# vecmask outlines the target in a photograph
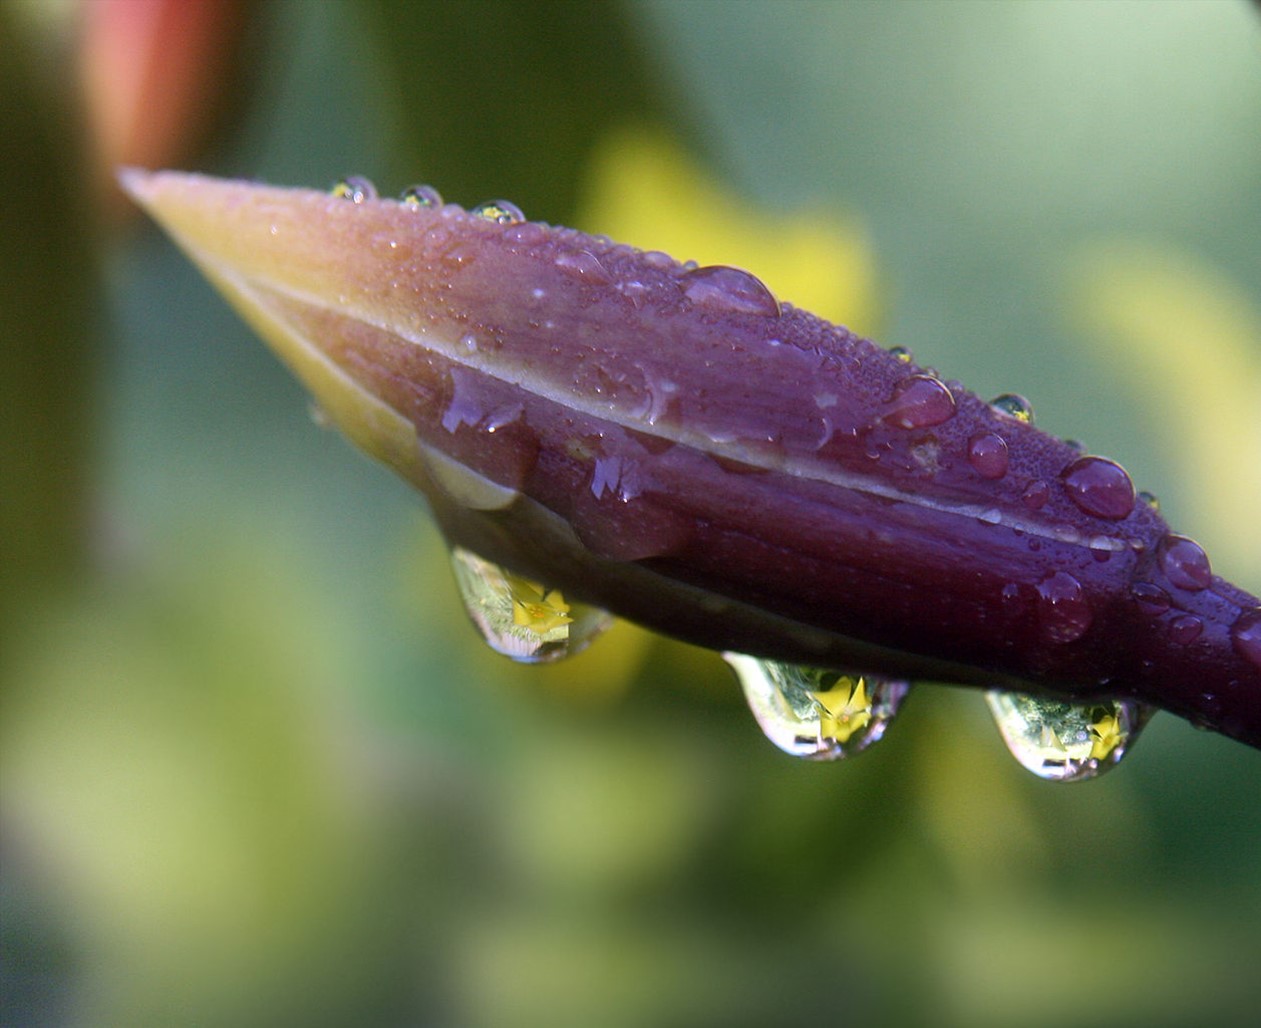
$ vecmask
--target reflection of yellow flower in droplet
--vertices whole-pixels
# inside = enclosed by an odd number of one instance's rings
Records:
[[[1090,759],[1101,760],[1107,757],[1114,749],[1124,741],[1124,735],[1118,717],[1114,715],[1106,714],[1096,722],[1091,725],[1089,731],[1091,742]]]
[[[535,583],[521,577],[509,575],[508,579],[512,594],[514,625],[540,635],[544,635],[571,622],[570,609],[559,590],[545,590]]]
[[[853,679],[842,675],[830,691],[811,693],[822,709],[820,719],[820,736],[835,739],[844,745],[853,734],[866,727],[871,719],[871,702],[867,697],[864,678]]]

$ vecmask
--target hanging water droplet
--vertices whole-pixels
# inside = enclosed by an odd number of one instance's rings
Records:
[[[1232,645],[1238,653],[1257,667],[1261,669],[1261,607],[1247,609],[1236,619],[1231,629]]]
[[[1148,491],[1140,491],[1137,495],[1137,499],[1153,512],[1159,513],[1160,509],[1160,503],[1157,497],[1152,493]]]
[[[341,180],[332,187],[331,196],[347,199],[356,204],[360,204],[377,199],[377,192],[372,182],[365,177],[357,176],[350,176]]]
[[[1034,412],[1031,403],[1021,395],[1008,393],[996,397],[990,401],[990,406],[997,411],[1019,421],[1030,424],[1034,423]]]
[[[909,348],[902,346],[894,346],[889,349],[889,353],[893,356],[900,362],[904,364],[910,364],[913,360],[913,353]]]
[[[734,267],[715,265],[690,268],[682,279],[683,292],[696,305],[723,312],[779,317],[780,313],[779,303],[764,283],[748,272]]]
[[[401,195],[401,202],[408,207],[417,208],[441,208],[444,200],[436,189],[426,184],[418,184],[406,188]]]
[[[456,546],[451,553],[453,571],[468,614],[492,649],[519,662],[528,663],[550,662],[578,653],[612,624],[612,617],[600,609],[566,601],[559,590],[551,589],[517,575]]]
[[[1119,520],[1128,516],[1135,502],[1134,488],[1128,473],[1115,462],[1096,456],[1084,456],[1070,463],[1061,474],[1065,488],[1072,502],[1085,513],[1109,520]]]
[[[506,200],[496,200],[483,203],[472,209],[470,215],[502,225],[515,225],[526,221],[524,213],[517,206]]]
[[[1009,461],[1008,446],[1003,438],[995,433],[986,432],[974,435],[969,441],[968,454],[969,463],[980,476],[987,479],[1001,479],[1007,472]]]
[[[1192,539],[1182,536],[1169,534],[1160,543],[1160,561],[1162,569],[1170,582],[1178,588],[1190,591],[1200,591],[1211,585],[1212,575],[1209,560],[1203,549]]]
[[[767,738],[784,752],[811,760],[837,760],[856,754],[880,740],[910,688],[908,681],[856,675],[784,663],[735,653],[723,653],[724,658],[736,672],[753,715]]]
[[[1079,781],[1097,776],[1122,760],[1154,709],[1133,700],[1111,700],[1086,703],[1071,703],[1018,693],[995,690],[987,693],[987,701],[1008,750],[1022,766],[1041,778],[1054,781]]]
[[[899,383],[882,416],[884,422],[905,429],[932,427],[944,423],[955,414],[956,402],[949,388],[939,380],[929,375],[913,375]]]

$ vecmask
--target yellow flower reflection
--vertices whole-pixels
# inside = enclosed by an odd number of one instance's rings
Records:
[[[812,692],[811,695],[821,707],[819,732],[821,737],[834,739],[843,744],[855,733],[866,727],[870,721],[872,705],[866,693],[865,680],[860,677],[855,679],[842,675],[831,689],[824,692]]]
[[[545,635],[568,624],[573,620],[569,613],[570,609],[559,590],[546,590],[530,580],[513,575],[507,575],[512,596],[514,625],[540,635]]]
[[[1125,736],[1117,716],[1110,714],[1104,714],[1099,720],[1091,724],[1089,731],[1091,743],[1090,760],[1104,760],[1119,745],[1124,741]]]

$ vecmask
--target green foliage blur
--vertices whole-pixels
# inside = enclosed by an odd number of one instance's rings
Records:
[[[522,669],[484,651],[461,611],[439,539],[416,495],[312,421],[301,389],[151,224],[106,214],[105,188],[89,159],[85,107],[71,80],[76,5],[28,0],[0,9],[0,472],[0,1023],[7,1025],[748,1025],[863,1022],[968,1025],[1248,1023],[1261,1007],[1261,756],[1167,716],[1157,718],[1119,769],[1093,783],[1057,787],[1027,776],[1005,752],[977,693],[922,687],[882,743],[849,766],[796,763],[762,740],[718,657],[622,630],[569,671]],[[1202,540],[1222,574],[1261,590],[1256,521],[1261,390],[1261,17],[1246,3],[860,4],[813,2],[272,2],[247,5],[235,61],[216,86],[225,113],[187,162],[209,172],[312,187],[364,173],[388,192],[424,180],[466,205],[501,195],[553,223],[579,215],[594,148],[628,124],[666,132],[743,201],[776,214],[815,209],[862,227],[878,270],[884,336],[983,394],[1026,393],[1045,427],[1122,460],[1175,525]],[[1194,355],[1233,374],[1196,378]]]

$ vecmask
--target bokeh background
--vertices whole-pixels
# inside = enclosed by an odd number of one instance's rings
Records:
[[[1261,16],[1246,2],[1091,3],[543,2],[13,0],[0,8],[0,558],[0,1020],[7,1025],[742,1025],[928,1021],[945,1025],[1250,1024],[1261,1006],[1261,756],[1168,716],[1156,718],[1119,769],[1093,783],[1057,787],[1031,777],[1006,754],[978,693],[921,687],[883,743],[849,765],[798,764],[763,741],[719,658],[621,626],[581,657],[551,669],[521,669],[486,651],[467,622],[421,499],[312,420],[304,394],[182,258],[112,188],[108,168],[129,161],[317,187],[359,172],[388,192],[425,180],[465,205],[503,195],[535,217],[758,272],[779,295],[897,345],[983,393],[1024,392],[1046,428],[1120,460],[1229,578],[1261,591]]]

